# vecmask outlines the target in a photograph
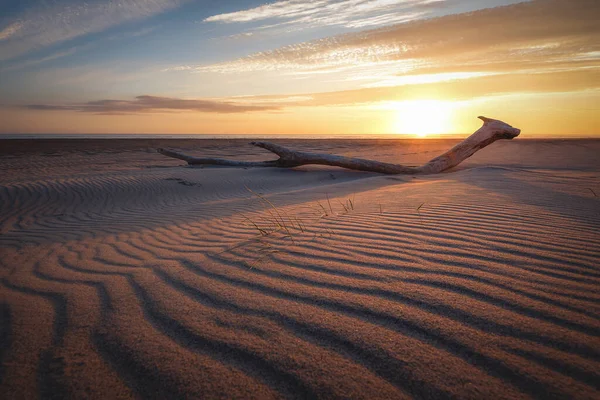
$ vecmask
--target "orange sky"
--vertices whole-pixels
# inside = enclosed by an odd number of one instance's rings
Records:
[[[338,29],[336,34],[279,46],[281,32],[271,27],[275,13],[263,22],[264,15],[287,6],[288,1],[275,8],[247,8],[206,18],[203,23],[227,27],[235,34],[215,39],[210,46],[236,47],[239,40],[258,51],[230,50],[217,51],[209,62],[193,59],[160,61],[137,56],[135,63],[144,58],[142,67],[132,68],[133,59],[122,59],[103,64],[43,66],[47,62],[6,60],[0,67],[0,74],[14,80],[1,85],[5,92],[0,98],[0,133],[144,133],[264,135],[276,134],[343,135],[396,134],[402,137],[469,133],[480,126],[478,114],[500,119],[522,129],[524,137],[599,137],[600,129],[600,2],[589,0],[541,0],[442,15],[404,8],[396,12],[388,7],[367,18],[350,20],[357,28]],[[407,23],[360,28],[379,15],[397,23],[405,14]],[[428,6],[433,10],[444,1]],[[3,31],[0,24],[0,51]],[[267,49],[257,50],[263,42]]]

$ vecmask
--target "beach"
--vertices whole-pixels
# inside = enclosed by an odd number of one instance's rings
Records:
[[[385,175],[330,167],[266,168],[194,167],[155,152],[158,147],[177,149],[193,155],[241,160],[270,160],[273,154],[247,144],[250,140],[89,139],[39,140],[0,140],[0,392],[4,398],[180,398],[501,399],[600,398],[600,140],[557,139],[497,141],[448,172],[430,175]],[[452,147],[458,140],[326,140],[272,139],[290,148],[418,166]]]

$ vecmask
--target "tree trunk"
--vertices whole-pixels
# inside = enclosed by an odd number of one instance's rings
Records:
[[[268,142],[251,142],[252,145],[263,148],[277,154],[280,158],[276,160],[257,162],[228,160],[215,158],[199,158],[166,149],[157,149],[160,154],[186,161],[190,165],[219,165],[239,167],[276,167],[289,168],[311,164],[337,166],[349,169],[382,173],[387,174],[415,174],[422,173],[429,174],[438,173],[456,166],[479,150],[500,139],[512,139],[520,134],[520,130],[501,121],[483,117],[478,117],[484,122],[483,126],[470,136],[445,153],[431,160],[427,163],[419,167],[413,167],[370,160],[318,153],[296,151]]]

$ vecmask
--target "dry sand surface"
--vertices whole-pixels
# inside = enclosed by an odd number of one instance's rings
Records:
[[[17,398],[365,398],[467,398],[492,399],[515,398],[600,398],[600,149],[600,141],[517,140],[496,142],[450,172],[432,176],[388,176],[321,167],[278,169],[193,168],[153,152],[154,147],[174,147],[193,154],[254,160],[271,158],[270,154],[241,140],[76,140],[68,141],[0,141],[0,398]],[[452,141],[279,141],[290,147],[411,164],[424,162],[453,145]]]

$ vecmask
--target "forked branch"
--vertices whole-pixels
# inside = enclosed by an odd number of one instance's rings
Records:
[[[370,160],[318,153],[311,153],[292,150],[269,142],[251,142],[252,145],[266,149],[278,155],[279,159],[275,160],[258,162],[228,160],[215,158],[199,158],[166,149],[157,149],[160,154],[186,161],[190,165],[219,165],[239,167],[276,167],[289,168],[311,164],[335,166],[356,170],[375,172],[387,174],[413,174],[422,173],[429,174],[438,173],[456,166],[479,150],[500,139],[512,139],[520,134],[520,130],[501,121],[484,117],[479,117],[483,122],[483,126],[466,139],[445,153],[431,160],[427,163],[419,167],[413,167]]]

